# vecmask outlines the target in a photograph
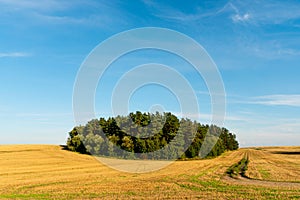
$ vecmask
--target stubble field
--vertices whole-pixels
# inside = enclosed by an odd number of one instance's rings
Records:
[[[231,152],[227,152],[217,158],[204,160],[182,161],[177,161],[158,171],[143,174],[135,173],[127,173],[114,170],[102,164],[93,157],[88,155],[83,155],[63,150],[60,146],[44,145],[5,145],[0,147],[0,199],[300,199],[300,147],[278,147],[246,148]],[[234,179],[227,176],[226,171],[230,166],[240,161],[246,154],[250,160],[246,174],[250,178],[242,178]]]

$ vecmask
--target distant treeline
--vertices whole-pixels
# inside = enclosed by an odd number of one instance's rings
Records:
[[[107,119],[103,118],[90,120],[85,126],[79,126],[75,127],[69,133],[69,137],[67,141],[67,146],[69,150],[84,153],[88,153],[99,156],[106,156],[133,159],[175,159],[194,158],[199,157],[200,150],[206,136],[207,136],[207,144],[212,144],[207,146],[213,146],[212,150],[205,157],[215,157],[228,150],[236,150],[239,146],[235,135],[231,133],[225,128],[221,128],[214,125],[203,125],[195,121],[188,119],[179,119],[174,115],[168,112],[161,114],[157,112],[155,114],[147,113],[142,113],[138,111],[135,113],[131,113],[127,116],[123,116],[111,117]]]

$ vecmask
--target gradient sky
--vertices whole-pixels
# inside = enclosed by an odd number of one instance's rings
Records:
[[[124,1],[105,1],[83,0],[64,1],[56,0],[0,0],[0,106],[1,144],[29,143],[64,144],[68,133],[75,124],[72,109],[72,99],[73,87],[77,72],[87,55],[101,42],[113,35],[130,29],[144,27],[161,27],[176,30],[194,39],[205,48],[218,67],[223,79],[227,97],[227,112],[224,126],[236,134],[241,146],[290,145],[300,145],[300,5],[300,1],[183,1],[133,1],[129,4]],[[120,74],[139,64],[153,62],[162,63],[182,71],[194,87],[199,99],[201,122],[208,124],[210,113],[209,95],[204,83],[195,77],[186,64],[174,56],[155,51],[135,52],[121,59],[112,66],[98,87],[96,97],[96,108],[97,116],[108,116],[109,112],[106,106],[111,91]],[[151,105],[159,104],[168,111],[179,112],[175,97],[166,90],[154,85],[138,90],[129,102],[130,110],[150,111]],[[186,113],[187,117],[193,118],[196,113]]]

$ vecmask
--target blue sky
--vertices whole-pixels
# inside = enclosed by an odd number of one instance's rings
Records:
[[[224,126],[236,134],[241,146],[284,145],[299,145],[300,137],[300,57],[300,1],[184,1],[133,1],[129,4],[122,1],[104,1],[82,0],[67,1],[49,0],[36,1],[32,0],[0,0],[0,106],[1,144],[30,143],[64,144],[67,134],[75,124],[73,116],[72,103],[73,86],[79,69],[86,56],[101,42],[113,35],[130,29],[144,27],[161,27],[176,30],[192,38],[204,47],[216,64],[222,76],[227,96],[227,111]],[[162,63],[181,71],[192,84],[199,99],[201,122],[208,123],[211,110],[210,97],[203,81],[199,80],[187,64],[172,55],[167,55],[163,52],[151,51],[140,51],[121,58],[108,70],[102,82],[99,83],[96,95],[96,116],[109,116],[108,104],[109,95],[120,75],[136,65],[152,62]],[[152,105],[160,105],[169,111],[178,112],[176,98],[167,90],[154,85],[142,88],[134,93],[129,103],[130,109],[148,111]],[[195,113],[185,113],[187,117],[194,118]]]

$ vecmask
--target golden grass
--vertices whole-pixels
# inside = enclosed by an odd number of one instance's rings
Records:
[[[263,148],[258,148],[254,149],[248,151],[250,162],[248,168],[247,175],[251,178],[264,180],[277,181],[281,181],[300,182],[300,147],[265,147]]]
[[[250,174],[261,173],[253,167],[256,161],[254,160],[259,159],[257,166],[266,166],[261,164],[265,158],[269,163],[281,158],[282,154],[274,154],[270,162],[268,156],[272,150],[241,149],[237,151],[227,152],[218,158],[205,160],[183,161],[178,161],[158,171],[142,174],[134,174],[116,171],[102,164],[93,157],[79,154],[63,150],[58,146],[44,145],[14,145],[10,146],[0,146],[0,199],[118,199],[277,199],[281,199],[292,198],[296,199],[300,197],[300,188],[290,187],[259,186],[253,185],[245,186],[238,183],[232,183],[222,179],[228,167],[237,162],[247,153],[250,155]],[[292,164],[281,162],[286,170],[293,170],[298,169],[300,160],[288,155],[286,159]],[[295,172],[283,173],[280,176],[289,176],[296,175],[295,180],[299,180],[299,174]],[[270,172],[270,177],[277,173],[275,167],[274,171]],[[267,170],[270,168],[263,168]]]

